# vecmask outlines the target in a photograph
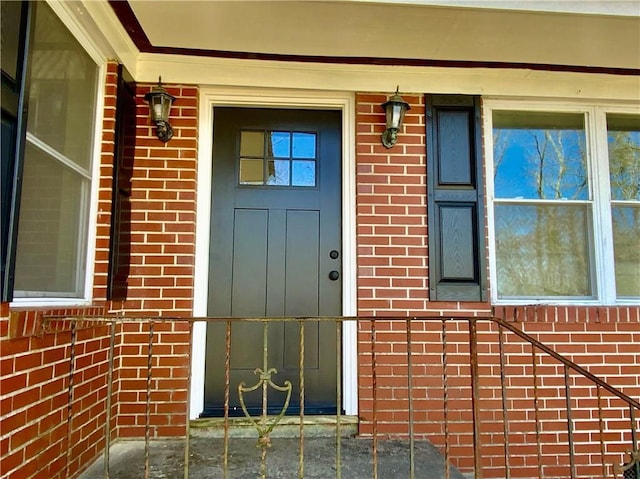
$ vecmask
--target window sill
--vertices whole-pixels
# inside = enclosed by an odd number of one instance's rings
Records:
[[[85,307],[93,305],[90,300],[83,298],[18,298],[10,303],[10,309],[37,308],[55,308],[62,307],[66,308],[73,307]]]

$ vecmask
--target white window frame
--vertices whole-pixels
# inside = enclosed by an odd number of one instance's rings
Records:
[[[638,304],[640,298],[617,298],[616,293],[611,210],[612,205],[609,180],[609,160],[606,113],[640,115],[640,103],[622,102],[593,102],[526,99],[483,98],[483,117],[488,234],[489,240],[489,266],[492,304],[542,304],[601,305]],[[497,286],[497,260],[495,240],[493,146],[493,110],[506,111],[532,111],[558,113],[579,113],[584,115],[587,158],[587,170],[589,174],[589,200],[592,208],[591,229],[588,233],[591,247],[591,259],[594,298],[565,297],[515,298],[499,298]]]
[[[97,235],[98,191],[99,187],[102,129],[104,110],[104,94],[106,82],[106,60],[108,55],[101,50],[77,17],[82,12],[67,3],[47,0],[47,3],[97,66],[97,78],[94,121],[93,131],[91,141],[91,161],[88,170],[77,171],[75,163],[71,167],[85,178],[89,175],[89,194],[85,196],[86,200],[81,208],[88,208],[88,216],[87,229],[79,232],[78,242],[85,242],[85,255],[82,259],[84,267],[79,269],[80,281],[84,282],[82,297],[47,296],[14,298],[11,303],[11,307],[29,307],[50,306],[55,307],[84,306],[92,304],[95,264],[95,249]],[[69,166],[66,161],[62,161],[64,165]]]

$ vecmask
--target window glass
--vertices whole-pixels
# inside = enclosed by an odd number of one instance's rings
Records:
[[[511,111],[509,112],[494,112],[494,173],[495,195],[500,198],[552,199],[587,199],[589,195],[586,161],[584,121],[583,115],[577,114],[539,113]]]
[[[45,2],[37,2],[30,68],[30,89],[28,101],[28,120],[15,269],[15,297],[80,297],[84,296],[86,246],[96,99],[99,68]]]
[[[269,150],[268,155],[273,157],[277,157],[288,158],[290,155],[291,133],[287,132],[279,132],[270,132],[269,137]]]
[[[308,161],[294,160],[292,167],[292,182],[293,186],[315,186],[316,180],[316,165],[315,161]]]
[[[290,176],[289,171],[290,165],[290,161],[286,160],[268,160],[268,169],[267,184],[270,185],[285,186],[289,186],[290,182]]]
[[[607,114],[609,165],[611,192],[612,200],[640,201],[640,115],[617,115]]]
[[[17,80],[18,66],[18,62],[20,58],[20,32],[23,3],[18,1],[2,1],[0,4],[0,23],[1,53],[0,58],[2,71],[13,81]]]
[[[30,69],[28,131],[40,140],[81,167],[87,169],[91,163],[91,157],[98,73],[96,64],[48,6],[43,2],[39,2],[36,11],[35,29]]]
[[[84,244],[81,237],[86,229],[86,180],[81,176],[27,141],[25,156],[22,197],[19,221],[19,234],[16,261],[15,296],[74,296],[82,293],[80,278],[85,251]]]
[[[617,297],[640,297],[640,115],[621,115],[607,114],[609,174],[612,204],[611,209],[614,249],[616,285]]]
[[[260,131],[241,131],[240,150],[240,156],[251,156],[264,157],[264,132]]]
[[[264,174],[263,161],[262,159],[244,158],[240,158],[240,184],[245,185],[261,185],[264,183],[263,178]]]
[[[588,218],[589,212],[586,206],[578,205],[565,206],[500,204],[495,207],[495,223],[498,287],[500,297],[563,297],[574,296],[587,297],[592,296],[590,278],[589,243],[587,237]]]
[[[292,154],[293,158],[297,158],[312,159],[316,157],[316,135],[312,133],[293,133],[293,150]]]
[[[589,184],[584,123],[584,115],[540,112],[496,111],[493,116],[494,203],[497,283],[498,298],[515,297],[590,297],[594,296],[590,248],[590,221]]]

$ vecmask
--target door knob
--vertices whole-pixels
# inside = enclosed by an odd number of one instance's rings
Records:
[[[329,274],[328,276],[330,280],[335,281],[339,278],[340,275],[338,271],[334,270],[332,270]]]

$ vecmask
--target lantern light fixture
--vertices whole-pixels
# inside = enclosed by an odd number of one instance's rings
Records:
[[[382,143],[386,148],[390,148],[396,144],[398,131],[402,126],[402,124],[406,111],[410,109],[410,105],[399,95],[399,87],[398,85],[395,94],[389,98],[390,99],[380,106],[385,110],[386,116],[386,128],[382,135],[381,139]]]
[[[169,115],[172,104],[175,99],[161,84],[161,78],[159,76],[158,85],[152,88],[151,92],[147,93],[144,98],[148,102],[149,106],[150,119],[156,126],[156,135],[164,143],[168,142],[173,137],[173,130],[169,122]]]

